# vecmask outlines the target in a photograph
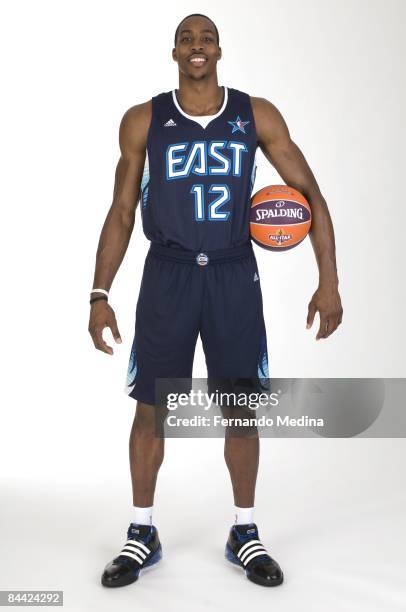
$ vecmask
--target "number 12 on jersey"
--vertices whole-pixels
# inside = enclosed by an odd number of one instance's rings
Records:
[[[210,221],[226,221],[230,215],[230,211],[220,211],[220,209],[224,204],[230,200],[230,191],[228,185],[222,184],[211,184],[208,190],[208,194],[220,194],[216,198],[207,204],[207,219]],[[195,221],[202,221],[206,220],[205,211],[206,207],[204,189],[204,185],[200,184],[195,184],[192,187],[190,192],[194,195],[195,215]]]

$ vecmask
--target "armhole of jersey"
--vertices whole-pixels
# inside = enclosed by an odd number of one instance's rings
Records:
[[[155,97],[151,97],[151,117],[150,122],[147,133],[146,148],[146,152],[148,152],[148,150],[150,142],[150,138],[153,124],[154,116]]]
[[[250,195],[252,196],[254,186],[256,178],[257,168],[256,153],[255,151],[251,168],[250,181]]]
[[[153,125],[155,114],[154,110],[155,104],[156,96],[151,97],[151,117],[147,135],[146,150],[145,155],[144,166],[141,180],[140,189],[140,193],[141,215],[148,203],[149,192],[150,186],[150,158],[149,154],[150,150],[150,141]]]
[[[251,195],[252,195],[256,177],[258,165],[257,164],[258,135],[257,134],[255,119],[250,95],[246,92],[247,101],[249,108],[250,113],[253,127],[255,142],[255,150],[253,156],[250,175],[250,191]]]
[[[257,132],[256,125],[253,108],[250,95],[248,94],[247,93],[248,98],[248,102],[250,109],[250,110],[252,117],[252,121],[254,128],[255,137],[256,149],[258,148],[258,136]]]

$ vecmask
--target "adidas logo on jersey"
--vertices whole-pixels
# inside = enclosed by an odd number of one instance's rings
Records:
[[[172,118],[168,120],[164,125],[166,127],[177,126],[176,122],[172,119]]]
[[[254,279],[254,283],[255,282],[259,280],[259,277],[257,273],[255,271],[254,277],[253,281]]]

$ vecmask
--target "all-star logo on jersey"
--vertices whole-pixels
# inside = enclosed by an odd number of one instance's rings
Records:
[[[232,131],[232,135],[235,132],[240,131],[245,134],[246,133],[245,128],[245,126],[251,121],[242,121],[239,115],[236,119],[235,121],[228,121],[229,124],[233,127]]]
[[[172,118],[168,120],[164,125],[166,127],[177,126],[176,122],[172,119]]]

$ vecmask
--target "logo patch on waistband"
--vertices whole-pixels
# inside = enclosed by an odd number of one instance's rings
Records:
[[[199,266],[206,266],[209,262],[209,257],[204,253],[199,253],[196,258],[196,261]]]

